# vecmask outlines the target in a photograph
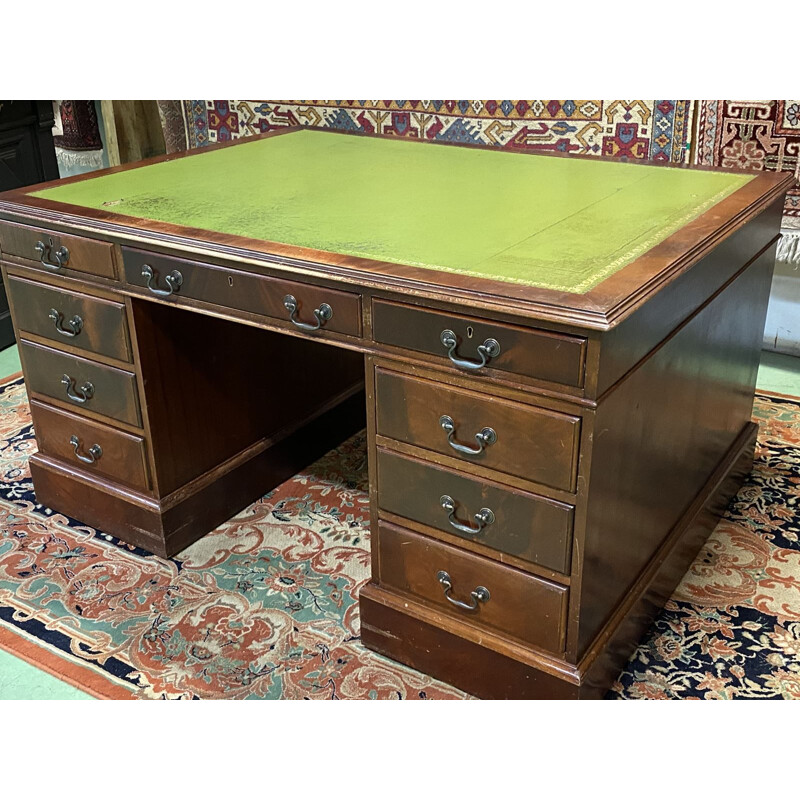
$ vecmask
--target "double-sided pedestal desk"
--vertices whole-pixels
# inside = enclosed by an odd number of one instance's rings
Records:
[[[175,554],[367,424],[373,578],[360,594],[362,640],[366,646],[481,697],[566,698],[601,697],[703,543],[751,465],[756,429],[750,414],[783,199],[792,177],[545,155],[288,129],[239,142],[0,195],[0,250],[39,447],[29,462],[38,502],[164,557]]]

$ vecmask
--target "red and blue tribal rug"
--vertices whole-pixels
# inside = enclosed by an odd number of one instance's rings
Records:
[[[165,138],[173,150],[181,147],[176,140],[184,141],[183,150],[266,132],[281,127],[302,125],[381,135],[393,135],[435,141],[522,147],[537,150],[680,163],[687,161],[693,107],[689,100],[185,100],[180,102],[180,114],[174,106],[179,101],[160,101],[165,125]],[[183,123],[182,130],[175,124],[180,116]]]
[[[705,100],[699,102],[696,136],[696,164],[728,168],[791,172],[800,180],[800,100],[735,101],[731,100]],[[800,230],[800,188],[794,187],[788,191],[784,209],[784,227],[788,230]]]
[[[36,503],[27,462],[36,447],[23,383],[19,377],[0,385],[0,646],[99,697],[156,699],[271,698],[466,699],[462,692],[367,651],[359,641],[358,593],[370,569],[365,435],[357,435],[174,558],[163,560]],[[608,696],[617,698],[800,698],[800,526],[797,515],[800,492],[800,400],[759,396],[754,413],[761,426],[755,470]]]

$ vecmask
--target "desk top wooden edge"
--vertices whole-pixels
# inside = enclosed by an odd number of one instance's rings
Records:
[[[45,189],[242,144],[255,140],[311,130],[320,135],[367,136],[363,133],[301,127],[287,127],[255,136],[168,155],[0,193],[0,218],[15,222],[48,225],[56,229],[109,238],[121,244],[148,247],[241,263],[244,268],[260,265],[297,274],[408,294],[450,303],[525,315],[533,319],[599,330],[613,329],[653,295],[704,257],[711,250],[784,195],[797,182],[791,173],[758,172],[748,183],[584,294],[577,294],[375,260],[142,219],[30,196]],[[544,157],[616,161],[596,156],[534,151],[525,148],[407,140],[418,144],[490,149],[500,153],[513,152]],[[713,167],[669,164],[638,159],[628,164],[724,172],[754,176],[754,172]]]

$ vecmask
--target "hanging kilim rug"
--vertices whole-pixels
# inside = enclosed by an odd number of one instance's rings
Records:
[[[687,159],[693,108],[691,100],[183,100],[182,104],[183,128],[175,132],[192,148],[266,132],[282,127],[299,125],[381,135],[397,136],[450,143],[522,147],[537,151],[551,151],[628,159],[651,159],[658,162],[684,163]],[[174,138],[175,122],[167,127],[167,138]]]
[[[706,100],[699,102],[696,138],[696,164],[728,168],[791,172],[800,180],[800,100],[735,101],[729,100]],[[783,228],[790,230],[800,230],[800,188],[794,187],[788,191],[785,202]]]
[[[468,695],[366,650],[359,641],[358,591],[368,579],[369,545],[366,451],[362,432],[171,560],[161,559],[36,504],[27,463],[35,447],[24,385],[19,377],[0,385],[0,646],[98,696],[126,698],[395,698],[464,699]],[[620,698],[800,698],[800,553],[797,502],[800,491],[800,402],[785,398],[758,397],[754,414],[761,425],[755,470],[608,696]]]

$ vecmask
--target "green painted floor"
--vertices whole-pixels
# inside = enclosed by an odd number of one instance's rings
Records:
[[[21,699],[92,699],[90,695],[84,693],[0,649],[0,700]],[[778,393],[800,396],[800,358],[763,351],[757,381],[758,388]],[[16,345],[0,352],[0,378],[19,372],[21,368]]]
[[[0,700],[90,700],[95,698],[83,692],[16,657],[0,649]]]

